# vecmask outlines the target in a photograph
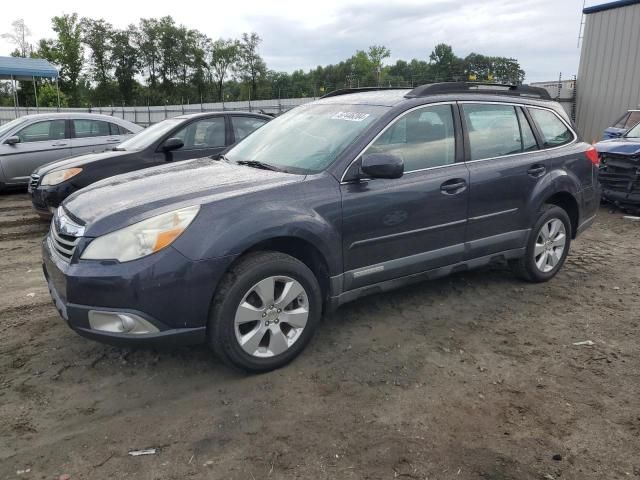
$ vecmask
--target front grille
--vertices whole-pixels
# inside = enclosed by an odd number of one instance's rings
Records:
[[[51,248],[61,257],[67,261],[71,261],[77,246],[84,233],[84,227],[76,223],[66,215],[62,207],[59,207],[55,214],[50,227],[49,240]]]
[[[640,190],[640,161],[635,157],[612,154],[603,154],[601,157],[601,165],[599,171],[599,180],[603,188],[620,192],[629,193]]]
[[[36,174],[31,174],[30,179],[29,185],[31,189],[34,189],[38,187],[40,179],[40,176]]]

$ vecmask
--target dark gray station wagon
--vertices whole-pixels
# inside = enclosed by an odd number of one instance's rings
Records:
[[[43,246],[44,270],[55,303],[64,320],[78,333],[97,340],[119,344],[208,342],[222,361],[257,373],[283,366],[301,352],[310,339],[324,311],[365,295],[499,261],[508,261],[519,276],[531,282],[551,280],[564,263],[572,240],[594,221],[600,198],[596,150],[581,141],[563,109],[543,90],[530,87],[455,83],[426,85],[412,90],[340,91],[293,110],[265,125],[217,160],[207,158],[153,168],[100,181],[70,196],[57,211]]]

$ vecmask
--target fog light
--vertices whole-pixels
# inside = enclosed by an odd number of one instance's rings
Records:
[[[88,315],[89,319],[89,323],[92,329],[111,333],[142,334],[156,333],[160,330],[148,321],[141,317],[132,313],[101,311],[91,310]]]

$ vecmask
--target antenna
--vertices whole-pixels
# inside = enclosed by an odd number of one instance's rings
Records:
[[[581,18],[581,20],[579,28],[577,44],[577,48],[580,48],[580,44],[582,39],[583,39],[584,33],[585,19],[585,15],[586,14],[582,13]],[[581,11],[584,12],[584,11],[586,4],[586,0],[583,0],[583,6]]]

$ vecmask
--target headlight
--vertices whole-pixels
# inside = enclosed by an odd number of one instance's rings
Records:
[[[71,168],[67,169],[61,170],[51,172],[45,175],[40,185],[47,186],[51,186],[56,185],[73,177],[81,172],[83,168]]]
[[[113,259],[124,262],[140,258],[156,252],[170,245],[189,225],[198,213],[200,206],[196,205],[162,214],[99,237],[93,240],[84,251],[81,256],[82,259],[102,260]]]

